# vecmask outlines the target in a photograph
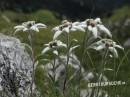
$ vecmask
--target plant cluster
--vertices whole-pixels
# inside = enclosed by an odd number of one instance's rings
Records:
[[[33,63],[32,64],[33,71],[32,76],[32,81],[30,89],[31,89],[31,97],[33,96],[33,91],[34,93],[33,87],[35,79],[35,74],[36,64],[40,64],[41,61],[45,64],[40,67],[44,70],[45,74],[45,88],[48,89],[49,85],[52,89],[52,92],[45,90],[44,96],[49,97],[50,97],[51,93],[54,92],[54,97],[59,97],[58,95],[65,97],[108,97],[108,93],[105,91],[98,88],[96,90],[90,89],[87,87],[87,83],[92,81],[96,76],[97,78],[96,82],[97,81],[106,81],[107,79],[103,72],[106,70],[112,70],[109,68],[105,68],[106,61],[107,58],[111,58],[115,59],[119,57],[117,50],[118,49],[124,50],[124,48],[116,43],[116,42],[112,40],[112,35],[110,31],[104,26],[100,18],[95,18],[97,19],[87,19],[84,21],[78,22],[80,21],[72,22],[71,22],[67,20],[63,20],[60,25],[57,26],[52,29],[53,35],[52,41],[51,41],[43,46],[45,46],[41,52],[41,55],[36,56],[35,58],[33,39],[35,37],[33,32],[39,32],[40,27],[41,28],[46,28],[48,27],[44,24],[40,23],[35,23],[35,21],[30,21],[22,23],[22,25],[15,26],[15,34],[19,31],[27,32],[29,41],[30,41],[31,58]],[[93,71],[87,72],[84,67],[84,62],[86,59],[85,55],[87,54],[91,60],[91,56],[88,55],[92,52],[89,52],[90,50],[97,51],[101,54],[103,59],[102,62],[103,67],[101,73],[96,72],[95,75]],[[71,33],[75,33],[78,31],[85,34],[81,44],[76,38],[72,39],[71,37]],[[80,61],[76,55],[76,49],[81,48],[80,52],[82,53],[82,57]],[[83,86],[83,82],[84,84],[86,86]],[[62,35],[64,35],[63,39]]]

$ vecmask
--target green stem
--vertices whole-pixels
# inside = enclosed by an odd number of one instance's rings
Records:
[[[31,60],[32,58],[32,69],[33,67],[32,74],[32,80],[31,85],[30,89],[31,87],[31,92],[30,96],[32,97],[33,95],[33,88],[35,77],[35,67],[34,69],[35,61],[34,51],[33,42],[33,35],[31,31],[29,31],[29,39],[30,45],[32,49]]]
[[[84,62],[84,58],[86,51],[86,46],[87,42],[86,44],[88,36],[87,35],[87,31],[86,31],[83,39],[82,46],[82,54],[81,63],[79,67],[80,67],[79,70],[79,97],[80,95],[80,90],[81,80],[80,76],[81,76],[82,65]]]
[[[108,53],[108,48],[105,53],[102,57],[102,66],[103,64],[102,70],[98,78],[98,81],[101,82],[104,74],[104,69],[107,61],[106,60]],[[94,97],[98,97],[99,87],[97,87],[97,89],[95,93],[96,93],[96,96]]]
[[[66,33],[66,37],[67,49],[67,58],[65,68],[65,77],[63,87],[63,93],[64,97],[66,97],[65,94],[66,87],[68,74],[66,73],[68,73],[67,70],[68,65],[69,61],[69,55],[70,57],[69,50],[70,42],[70,38],[69,33]]]

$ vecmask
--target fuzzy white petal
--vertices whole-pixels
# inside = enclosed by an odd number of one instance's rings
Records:
[[[103,32],[109,36],[110,37],[112,37],[112,35],[110,31],[103,25],[98,24],[97,26],[99,30],[99,31]]]
[[[46,28],[46,25],[41,23],[36,23],[38,24],[34,24],[39,28]]]
[[[83,21],[83,23],[82,21],[80,25],[82,26],[80,27],[87,28],[87,26],[86,21]]]
[[[55,51],[54,49],[53,54],[58,55],[58,51],[56,49]]]
[[[60,47],[64,47],[67,48],[67,45],[60,41],[57,41],[57,45]]]
[[[80,46],[81,45],[77,45],[72,47],[71,47],[69,51],[70,53],[74,50]]]
[[[79,27],[86,28],[87,27],[86,22],[74,22],[72,25],[72,27]]]
[[[73,27],[80,31],[85,32],[85,29],[83,27],[79,26],[77,26]]]
[[[92,29],[92,33],[95,39],[96,38],[98,37],[98,32],[96,27],[93,27]]]
[[[69,27],[65,27],[64,29],[63,27],[63,31],[67,32],[68,34],[70,32]]]
[[[19,26],[15,26],[14,29],[24,29],[25,27],[21,25],[17,25]]]
[[[23,31],[24,32],[30,30],[28,28],[24,28]]]
[[[94,48],[95,49],[98,51],[99,51],[105,48],[105,44],[101,44],[103,45],[100,45]]]
[[[109,47],[109,50],[112,54],[113,52],[114,57],[117,58],[118,58],[118,54],[116,49],[113,47]]]
[[[79,22],[74,22],[73,21],[72,26],[77,26],[81,23]]]
[[[72,27],[70,30],[70,31],[74,31],[73,32],[77,30],[77,29]]]
[[[49,47],[45,47],[42,51],[42,54],[44,54],[51,49]]]
[[[52,31],[52,32],[56,33],[55,32],[59,31],[59,26],[57,26],[53,28]]]
[[[102,23],[100,18],[96,18],[94,21],[97,23]]]
[[[88,30],[91,31],[92,31],[92,26],[88,26]]]
[[[116,47],[120,49],[124,50],[124,48],[122,46],[118,45],[113,45]]]
[[[102,40],[97,41],[95,44],[98,45],[102,45],[103,44]]]
[[[30,28],[30,29],[34,31],[39,32],[39,30],[36,25],[35,25]]]
[[[58,36],[62,34],[62,31],[58,30],[57,33],[56,31],[53,37],[54,40],[57,39]]]
[[[67,45],[63,43],[62,44],[61,46],[67,48]]]
[[[14,33],[15,34],[17,33],[15,32],[23,31],[23,29],[16,29]]]
[[[49,46],[49,44],[44,44],[44,46]]]

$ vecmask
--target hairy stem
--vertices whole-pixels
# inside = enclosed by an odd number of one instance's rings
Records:
[[[32,62],[32,70],[33,68],[32,73],[32,79],[31,86],[30,89],[31,87],[31,92],[30,96],[32,97],[33,95],[33,88],[35,77],[35,66],[34,68],[35,62],[34,50],[33,41],[33,35],[31,31],[29,31],[29,36],[28,36],[31,48],[32,48],[32,52],[31,56]]]
[[[69,50],[70,42],[70,38],[69,33],[66,33],[66,37],[67,49],[67,55],[65,69],[65,77],[63,87],[63,93],[64,97],[66,97],[65,94],[66,86],[68,74],[67,73],[67,69],[69,61],[69,55],[70,57]]]

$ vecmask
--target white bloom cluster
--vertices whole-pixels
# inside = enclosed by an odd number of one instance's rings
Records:
[[[79,22],[73,22],[75,23],[70,22],[67,20],[63,20],[61,25],[54,27],[52,30],[54,33],[53,39],[57,39],[59,35],[60,35],[64,32],[69,33],[72,31],[72,32],[77,30],[85,32],[86,25],[83,24]]]
[[[97,19],[86,19],[85,21],[79,22],[75,21],[77,22],[70,22],[67,20],[63,20],[61,25],[54,27],[52,30],[54,33],[53,39],[55,40],[56,39],[63,33],[64,33],[64,32],[69,34],[71,32],[77,31],[81,31],[86,33],[90,33],[86,35],[90,35],[93,39],[100,39],[100,40],[94,43],[95,45],[96,44],[93,49],[95,49],[99,51],[104,50],[102,49],[107,49],[114,55],[111,55],[117,58],[118,58],[118,54],[116,48],[114,47],[121,48],[123,51],[123,47],[120,47],[122,46],[116,44],[112,39],[107,39],[103,37],[100,36],[103,34],[104,34],[108,36],[110,38],[112,38],[112,34],[111,33],[103,24],[100,18],[95,18]],[[92,49],[93,45],[91,47]],[[90,43],[92,44],[94,44],[92,43]],[[98,47],[95,47],[96,46]],[[107,47],[108,46],[110,47]]]
[[[97,41],[93,46],[92,48],[98,51],[104,50],[105,49],[109,51],[113,54],[115,58],[118,58],[118,54],[116,48],[118,48],[123,50],[125,49],[121,46],[116,44],[117,43],[110,39],[100,39],[102,40]]]
[[[110,37],[112,37],[111,33],[102,23],[100,18],[95,18],[97,19],[88,19],[86,20],[88,31],[92,32],[92,33],[95,39],[96,37],[97,39],[98,35],[101,35],[99,34],[104,33]]]
[[[60,48],[64,48],[62,47],[66,48],[67,47],[66,44],[65,44],[59,40],[56,40],[52,41],[47,44],[44,45],[47,46],[43,49],[42,54],[46,53],[48,51],[52,50],[54,54],[58,55],[58,51],[56,51]]]
[[[97,38],[99,34],[100,35],[102,33],[104,33],[110,37],[112,37],[111,33],[102,23],[100,18],[95,18],[97,19],[86,19],[85,21],[79,22],[72,22],[74,23],[67,21],[69,20],[66,20],[62,21],[62,24],[53,28],[52,31],[55,33],[53,39],[55,39],[61,34],[64,32],[67,32],[68,33],[72,31],[72,32],[75,31],[79,30],[80,31],[85,32],[87,30],[91,32],[93,33],[91,34],[95,37],[93,38]]]
[[[20,25],[14,27],[15,30],[16,28],[15,32],[22,31],[24,32],[31,31],[39,32],[39,29],[42,28],[46,28],[46,25],[41,23],[35,23],[35,21],[29,21],[25,22]]]

